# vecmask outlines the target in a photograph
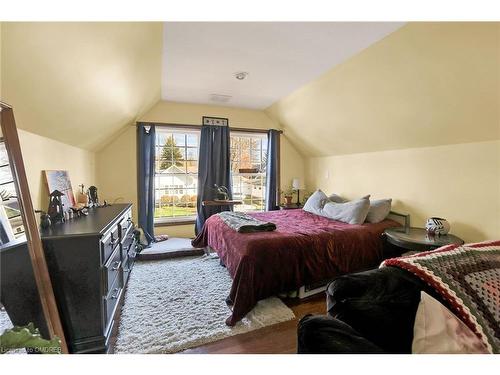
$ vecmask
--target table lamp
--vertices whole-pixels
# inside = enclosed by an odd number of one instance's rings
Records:
[[[300,179],[296,178],[293,178],[292,183],[292,189],[296,191],[297,191],[297,206],[300,206],[300,190],[301,186]]]

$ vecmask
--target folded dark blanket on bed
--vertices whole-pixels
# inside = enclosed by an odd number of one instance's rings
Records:
[[[232,229],[238,232],[243,233],[250,233],[257,232],[272,231],[276,230],[276,225],[273,223],[260,220],[241,212],[232,212],[227,211],[217,214],[224,222],[227,225]]]

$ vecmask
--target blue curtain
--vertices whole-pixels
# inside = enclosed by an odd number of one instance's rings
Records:
[[[155,138],[155,125],[137,125],[137,132],[138,154],[138,225],[143,231],[149,246],[154,240],[154,203],[155,199],[154,192]]]
[[[279,155],[280,135],[280,131],[274,129],[268,131],[267,163],[266,172],[266,211],[276,210],[279,209],[278,172],[279,170]]]
[[[224,211],[230,210],[229,206],[202,206],[202,200],[211,200],[215,198],[214,184],[227,187],[229,192],[229,198],[232,199],[232,193],[230,173],[230,131],[228,126],[220,126],[204,125],[201,130],[199,154],[198,179],[197,216],[195,229],[196,235],[200,232],[205,222],[211,215]]]

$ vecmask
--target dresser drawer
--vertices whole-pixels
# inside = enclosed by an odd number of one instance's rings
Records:
[[[121,243],[123,248],[128,248],[128,247],[132,242],[134,239],[134,228],[135,227],[131,226],[127,229],[129,230],[122,236]]]
[[[123,285],[127,285],[128,279],[129,278],[132,266],[129,260],[127,258],[122,265]]]
[[[134,237],[131,240],[126,242],[126,246],[122,245],[122,259],[123,275],[124,285],[125,285],[134,263],[136,255],[136,245],[137,243]]]
[[[111,289],[120,271],[121,267],[121,259],[120,248],[118,247],[109,258],[107,262],[103,268],[104,290],[104,295],[107,295]]]
[[[118,277],[107,295],[104,301],[104,313],[105,318],[104,333],[108,332],[109,327],[111,322],[113,321],[113,317],[115,313],[123,291],[123,286],[121,277]]]
[[[119,243],[118,233],[119,229],[117,224],[113,229],[113,230],[107,233],[100,241],[101,251],[102,263],[106,263],[116,247]]]
[[[121,220],[119,224],[120,230],[120,241],[121,239],[122,243],[126,236],[128,231],[133,227],[132,218],[132,214],[131,210],[128,210],[124,215],[122,220]]]

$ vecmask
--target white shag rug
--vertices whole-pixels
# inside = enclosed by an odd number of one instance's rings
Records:
[[[260,301],[250,313],[233,327],[228,327],[224,322],[231,312],[225,301],[229,293],[232,281],[226,268],[220,266],[219,259],[211,256],[202,256],[152,261],[136,262],[131,273],[125,297],[115,349],[115,353],[173,353],[231,336],[247,332],[294,318],[293,312],[277,296]]]

